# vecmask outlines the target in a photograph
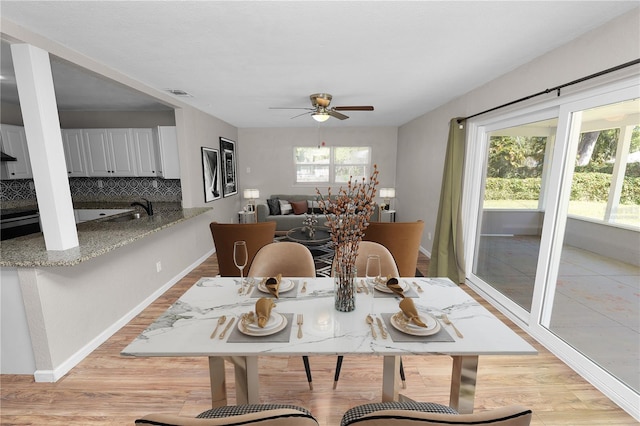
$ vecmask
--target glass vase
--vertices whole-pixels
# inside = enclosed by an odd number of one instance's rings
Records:
[[[355,310],[355,301],[357,272],[355,264],[345,263],[336,260],[333,266],[333,270],[335,297],[335,309],[342,312],[349,312]]]

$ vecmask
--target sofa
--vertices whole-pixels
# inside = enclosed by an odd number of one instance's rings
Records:
[[[258,222],[272,221],[276,222],[276,235],[284,235],[291,229],[304,226],[303,223],[306,217],[305,213],[315,213],[318,222],[316,226],[323,226],[326,221],[326,217],[319,207],[317,195],[302,195],[280,194],[273,194],[265,202],[256,204],[257,218]],[[378,209],[374,209],[371,221],[378,221]]]

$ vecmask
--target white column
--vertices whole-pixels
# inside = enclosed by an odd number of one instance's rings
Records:
[[[64,250],[79,246],[67,173],[52,75],[48,52],[27,44],[12,44],[11,48],[21,108],[34,179],[42,228],[47,250]]]

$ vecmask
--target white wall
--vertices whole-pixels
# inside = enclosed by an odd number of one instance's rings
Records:
[[[567,44],[540,57],[462,96],[455,100],[421,116],[399,128],[398,145],[397,190],[399,214],[402,220],[424,219],[425,229],[421,246],[431,252],[432,242],[426,236],[434,232],[438,206],[448,132],[448,123],[452,118],[468,116],[529,95],[638,58],[640,50],[640,8],[619,17]],[[569,93],[596,82],[592,82],[564,89],[562,93]],[[537,102],[557,96],[554,91],[531,102]],[[522,104],[512,108],[522,108]]]
[[[241,207],[241,191],[236,195],[216,200],[208,203],[204,203],[204,189],[201,147],[206,147],[219,149],[219,138],[223,137],[236,141],[236,151],[240,151],[241,144],[238,140],[238,130],[229,124],[205,113],[190,107],[176,109],[176,127],[180,161],[183,207],[213,207],[213,220],[220,222],[238,222],[237,213]],[[238,178],[242,186],[241,175],[238,173]]]
[[[315,194],[316,185],[295,185],[295,176],[293,147],[298,146],[317,146],[324,141],[327,146],[370,146],[372,150],[372,163],[378,165],[380,184],[378,188],[387,187],[395,187],[396,165],[397,127],[361,128],[321,128],[320,130],[316,128],[251,128],[238,130],[240,162],[239,166],[240,188],[257,188],[260,192],[260,200],[264,200],[273,194]],[[317,187],[325,194],[327,185]]]

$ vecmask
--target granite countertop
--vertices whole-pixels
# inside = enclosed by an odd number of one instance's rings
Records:
[[[123,222],[113,222],[112,219],[131,214],[127,213],[77,224],[79,246],[71,249],[60,251],[46,251],[43,233],[38,233],[3,241],[0,246],[0,267],[35,267],[72,266],[104,254],[113,250],[131,243],[166,228],[208,212],[212,208],[174,208],[158,209],[153,216],[147,216],[143,212],[141,218]]]

